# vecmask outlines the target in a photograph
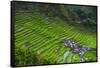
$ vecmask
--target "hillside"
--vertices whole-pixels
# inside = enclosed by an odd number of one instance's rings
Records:
[[[52,4],[34,3],[16,2],[14,2],[15,6],[15,60],[16,66],[31,65],[51,64],[57,64],[72,63],[87,62],[91,62],[96,61],[96,25],[97,25],[96,7],[94,6],[80,6],[70,5]],[[65,47],[65,46],[62,42],[62,41],[64,38],[68,38],[72,41],[79,44],[80,46],[84,46],[89,48],[93,50],[89,51],[87,51],[82,57],[77,53],[73,52],[73,50],[69,47]]]

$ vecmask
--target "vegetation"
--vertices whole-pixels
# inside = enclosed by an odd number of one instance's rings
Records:
[[[72,51],[69,47],[65,47],[62,42],[61,42],[64,37],[69,38],[73,41],[79,43],[80,45],[88,47],[94,49],[91,51],[89,51],[84,54],[83,58],[85,58],[85,60],[84,62],[96,61],[96,22],[96,7],[88,6],[83,6],[65,5],[50,4],[36,3],[32,3],[18,2],[14,2],[15,6],[15,64],[16,66],[33,65],[52,64],[75,63],[80,63],[82,58],[76,53],[72,52]]]

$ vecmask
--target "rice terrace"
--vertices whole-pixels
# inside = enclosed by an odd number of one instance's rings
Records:
[[[42,65],[61,64],[73,63],[88,62],[96,62],[97,60],[97,55],[96,57],[97,52],[96,47],[97,49],[97,15],[96,17],[97,11],[97,7],[95,6],[89,6],[75,5],[59,4],[45,3],[41,3],[35,2],[37,3],[31,2],[20,2],[14,1],[16,2],[13,2],[15,9],[15,14],[14,18],[15,22],[15,63],[16,66],[35,65]]]

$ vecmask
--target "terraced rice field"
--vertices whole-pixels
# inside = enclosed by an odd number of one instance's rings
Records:
[[[73,63],[81,62],[81,60],[82,58],[77,54],[73,52],[72,51],[69,47],[65,47],[62,43],[61,41],[66,37],[66,38],[70,38],[73,41],[78,43],[83,46],[83,45],[87,47],[95,49],[93,51],[89,51],[84,54],[85,61],[84,62],[96,61],[96,33],[92,33],[82,27],[76,27],[73,25],[69,24],[65,21],[64,21],[57,17],[53,19],[49,17],[46,17],[41,14],[26,14],[28,15],[23,14],[19,14],[15,16],[15,62],[17,66],[29,65],[33,65],[50,64],[56,64]]]

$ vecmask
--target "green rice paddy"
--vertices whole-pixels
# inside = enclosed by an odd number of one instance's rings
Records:
[[[61,42],[64,37],[69,38],[76,42],[77,42],[81,45],[83,45],[87,47],[95,49],[93,51],[89,51],[85,53],[83,57],[87,60],[83,62],[87,62],[96,61],[96,33],[91,32],[87,29],[84,28],[80,26],[72,25],[63,20],[58,17],[53,18],[45,17],[44,15],[40,14],[29,14],[27,13],[25,14],[22,13],[20,14],[15,15],[15,62],[16,66],[31,65],[53,64],[57,64],[74,63],[80,63],[81,61],[81,57],[77,54],[73,52],[72,51],[69,47],[65,47]]]

